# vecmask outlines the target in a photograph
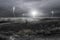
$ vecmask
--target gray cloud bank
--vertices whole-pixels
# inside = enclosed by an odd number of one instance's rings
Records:
[[[55,12],[54,16],[58,16],[59,18],[60,14],[60,0],[0,0],[0,17],[13,17],[14,16],[13,13],[13,6],[15,6],[15,11],[16,17],[21,17],[22,15],[23,14],[28,12],[28,11],[32,9],[36,9],[40,11],[42,11],[44,16],[51,16],[51,13],[49,13],[53,10]],[[39,12],[39,14],[40,14],[40,13]]]

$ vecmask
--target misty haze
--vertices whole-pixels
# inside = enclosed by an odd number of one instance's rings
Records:
[[[60,40],[60,0],[0,0],[0,40]]]

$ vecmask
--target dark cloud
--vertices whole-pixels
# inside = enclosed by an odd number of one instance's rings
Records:
[[[59,16],[60,14],[59,10],[60,12],[60,0],[0,0],[0,17],[4,17],[2,16],[6,17],[4,16],[9,17],[13,17],[13,6],[15,6],[16,10],[15,8],[15,12],[16,16],[22,16],[22,14],[28,14],[28,11],[32,9],[35,9],[43,12],[43,17],[44,15],[47,16],[51,16],[51,12],[52,10],[55,11],[54,15],[57,16]],[[40,13],[39,12],[39,14],[40,14]]]

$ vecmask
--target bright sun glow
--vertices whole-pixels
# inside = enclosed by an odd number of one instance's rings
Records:
[[[36,17],[38,12],[35,10],[33,10],[30,12],[32,17]]]

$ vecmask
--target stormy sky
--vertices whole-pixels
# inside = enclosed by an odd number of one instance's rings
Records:
[[[53,17],[60,17],[60,0],[0,0],[0,17],[24,17],[22,16],[26,17],[30,16],[31,12],[30,14],[31,9],[33,12],[33,10],[37,10],[39,12],[37,13],[38,15],[36,16],[41,17],[51,17],[53,12]]]

